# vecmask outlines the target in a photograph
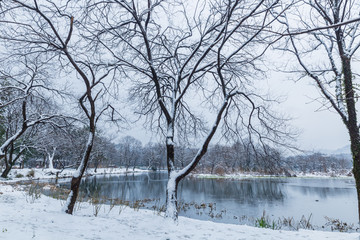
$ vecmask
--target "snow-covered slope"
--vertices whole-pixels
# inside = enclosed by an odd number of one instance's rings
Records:
[[[14,187],[0,183],[0,239],[7,240],[27,239],[52,240],[91,239],[154,240],[199,239],[209,240],[213,239],[222,240],[291,240],[359,240],[360,233],[345,233],[302,230],[298,231],[284,231],[264,229],[247,226],[216,223],[180,217],[178,224],[159,216],[157,212],[149,210],[134,210],[129,208],[123,209],[119,206],[112,207],[101,205],[97,217],[95,217],[96,207],[87,203],[80,204],[74,216],[61,212],[61,201],[50,198],[43,195],[38,198],[29,195],[23,191],[14,189]]]

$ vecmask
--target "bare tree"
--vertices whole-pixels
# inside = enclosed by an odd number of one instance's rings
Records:
[[[34,53],[41,54],[51,60],[57,60],[60,70],[64,73],[68,73],[68,77],[79,79],[84,88],[83,93],[79,96],[78,101],[87,122],[88,134],[87,143],[82,155],[82,158],[71,182],[71,191],[64,208],[67,213],[72,214],[75,202],[77,198],[81,179],[87,166],[93,146],[97,122],[104,113],[108,112],[113,116],[114,110],[103,97],[107,90],[105,81],[110,74],[114,69],[106,66],[102,66],[96,62],[97,56],[96,52],[90,52],[86,42],[82,35],[83,28],[80,23],[82,11],[81,2],[77,3],[70,3],[67,1],[60,1],[56,3],[49,1],[44,2],[34,1],[33,2],[13,0],[3,4],[3,12],[5,16],[0,22],[3,26],[2,31],[1,38],[8,41],[12,44],[11,48],[19,48],[28,49],[28,55]],[[98,99],[103,99],[100,105]],[[64,67],[69,72],[65,72]]]
[[[141,154],[142,143],[138,140],[133,137],[129,136],[124,136],[120,141],[117,146],[119,154],[120,160],[121,165],[125,165],[126,171],[130,168],[128,167],[133,166],[133,171],[136,167],[136,163],[139,159]]]
[[[162,166],[166,165],[164,164],[163,164],[165,156],[164,151],[165,153],[165,149],[162,144],[149,142],[149,143],[144,146],[143,151],[142,157],[143,159],[143,165],[147,167],[148,169],[155,170],[162,169]]]
[[[257,102],[265,99],[254,93],[249,87],[255,71],[261,68],[256,64],[267,48],[267,41],[261,33],[275,20],[270,13],[276,6],[279,1],[199,1],[195,3],[183,1],[168,2],[164,1],[122,1],[89,2],[89,21],[93,22],[91,30],[95,39],[111,53],[115,60],[114,64],[122,67],[126,76],[132,80],[133,85],[129,99],[136,104],[136,112],[144,116],[149,126],[164,136],[167,156],[168,183],[166,197],[167,204],[166,216],[177,220],[177,184],[194,169],[206,152],[209,144],[217,131],[222,119],[226,118],[225,130],[232,126],[236,129],[246,126],[245,132],[259,136],[263,134],[256,128],[260,126],[266,128],[267,137],[257,139],[261,141],[272,138],[276,141],[276,137],[280,132],[275,131],[276,127],[267,108],[258,106]],[[198,139],[199,136],[205,137],[202,142],[197,141],[198,151],[189,163],[180,170],[175,169],[175,137],[185,141],[191,139]],[[214,124],[208,129],[206,119],[199,114],[194,104],[196,98],[199,102],[203,101],[203,107],[213,112]],[[236,130],[224,132],[228,135],[240,133]],[[256,51],[255,45],[259,43],[266,43]],[[260,120],[255,124],[255,116]],[[229,113],[236,113],[231,118]]]
[[[73,151],[69,151],[69,149],[73,149],[76,145],[72,140],[70,134],[70,126],[74,124],[74,121],[65,121],[70,119],[62,119],[53,122],[56,124],[46,124],[41,126],[37,128],[34,134],[31,139],[31,144],[29,145],[35,157],[40,157],[42,156],[44,160],[42,166],[43,168],[48,167],[50,171],[49,170],[49,174],[57,174],[55,173],[61,170],[55,170],[55,164],[59,169],[59,164],[55,161],[66,151],[66,156],[62,155],[65,158],[72,158],[76,159],[73,155]],[[66,165],[60,166],[63,169]],[[74,165],[74,161],[70,164]]]
[[[117,150],[114,143],[111,143],[110,139],[104,136],[104,134],[100,132],[98,132],[95,138],[95,142],[92,156],[88,165],[94,168],[94,172],[97,172],[97,168],[99,167],[114,166],[113,162],[117,156]]]
[[[288,47],[286,51],[291,52],[302,69],[294,72],[301,72],[303,77],[308,77],[312,79],[322,95],[323,99],[319,101],[322,105],[323,109],[333,109],[337,113],[348,130],[351,144],[351,150],[353,158],[353,173],[355,178],[358,198],[358,211],[360,219],[360,142],[358,116],[356,110],[357,106],[358,92],[358,67],[352,67],[359,52],[360,42],[359,34],[360,28],[359,16],[360,4],[358,1],[345,0],[332,0],[312,1],[305,0],[299,1],[299,5],[295,5],[293,11],[283,18],[280,22],[285,25],[287,30],[284,35],[288,36]],[[305,11],[311,15],[304,14]],[[306,29],[305,31],[298,29]]]
[[[15,163],[28,147],[18,143],[24,135],[28,131],[40,124],[47,123],[52,124],[58,118],[63,118],[51,106],[51,101],[46,94],[53,94],[54,90],[50,88],[48,81],[46,79],[48,75],[45,70],[47,65],[43,63],[40,57],[36,57],[30,60],[26,56],[21,58],[17,57],[16,60],[8,56],[7,58],[2,60],[2,67],[0,70],[0,96],[1,124],[4,132],[4,136],[0,144],[0,158],[4,159],[6,168],[2,173],[2,177],[6,177]],[[18,156],[13,156],[16,151]]]

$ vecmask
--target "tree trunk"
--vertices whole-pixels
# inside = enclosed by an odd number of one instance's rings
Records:
[[[353,82],[353,75],[351,69],[351,58],[347,57],[345,53],[341,47],[341,44],[339,44],[340,54],[342,62],[342,68],[344,75],[344,85],[346,106],[348,114],[348,119],[345,123],[349,133],[351,145],[351,150],[353,158],[353,172],[356,184],[356,188],[358,197],[358,215],[360,220],[360,144],[359,129],[357,121],[357,114],[355,100],[355,96]],[[339,39],[342,34],[340,31],[339,35]]]
[[[211,167],[211,174],[215,173],[214,172],[215,164],[213,163]]]
[[[11,164],[7,164],[6,163],[5,168],[1,175],[2,178],[7,178],[8,175],[11,170],[13,165]]]
[[[356,184],[357,195],[358,199],[358,216],[360,220],[360,144],[359,129],[357,121],[357,114],[355,104],[354,88],[353,84],[352,79],[351,65],[350,58],[345,57],[343,53],[341,52],[344,76],[344,84],[346,104],[348,115],[348,120],[345,124],[349,132],[351,144],[351,150],[353,158],[353,172]]]
[[[355,179],[356,185],[357,194],[358,200],[358,210],[359,220],[360,218],[360,143],[359,141],[356,143],[351,143],[351,147],[353,158],[353,174]]]
[[[168,144],[167,145],[167,162],[168,174],[170,178],[170,174],[174,169],[174,144],[172,143]]]
[[[168,124],[168,132],[166,140],[167,154],[168,181],[166,193],[166,207],[167,207],[165,216],[171,218],[176,222],[178,217],[177,208],[177,191],[178,183],[192,171],[193,171],[201,159],[207,151],[209,144],[215,133],[218,127],[222,117],[222,115],[228,104],[227,98],[223,104],[218,113],[216,118],[215,123],[209,133],[201,147],[191,162],[184,168],[178,171],[175,171],[174,158],[175,157],[174,150],[174,143],[173,139],[174,133],[173,123],[172,122]]]
[[[82,175],[81,177],[73,177],[71,181],[71,190],[69,195],[67,199],[66,206],[65,204],[66,209],[65,212],[72,215],[74,207],[76,202],[76,200],[78,196],[80,183]]]
[[[46,158],[47,158],[45,154],[43,156],[43,160],[41,164],[40,165],[42,166],[38,166],[44,169],[46,168]]]
[[[20,164],[20,169],[24,169],[24,161],[25,160],[21,159]]]
[[[87,144],[87,146],[82,159],[80,165],[72,178],[71,183],[71,190],[66,203],[64,207],[66,213],[71,214],[73,213],[73,211],[77,197],[78,197],[80,182],[81,184],[81,179],[85,171],[87,164],[89,160],[91,151],[93,146],[93,143],[95,135],[95,129],[89,133],[89,138]]]
[[[53,148],[53,151],[51,155],[49,152],[48,156],[49,160],[49,163],[48,168],[51,170],[55,169],[54,168],[53,161],[55,154],[56,148],[57,147]]]
[[[8,177],[8,175],[12,168],[15,163],[15,162],[20,155],[22,153],[19,153],[19,156],[17,158],[13,159],[14,147],[13,143],[11,143],[10,146],[10,148],[5,151],[4,162],[5,160],[5,169],[2,173],[1,177],[6,178]]]
[[[165,217],[170,218],[175,221],[177,221],[178,217],[177,204],[177,194],[178,182],[177,178],[173,177],[170,176],[168,180],[166,192],[166,208]]]
[[[173,124],[172,122],[168,124],[168,132],[166,140],[167,165],[168,175],[168,180],[166,192],[166,210],[165,217],[172,218],[175,222],[176,221],[178,216],[177,211],[177,192],[178,178],[171,175],[175,172],[174,165],[175,158],[174,145],[174,138],[173,140],[174,132]]]
[[[59,175],[59,171],[56,172],[55,184],[58,184]]]

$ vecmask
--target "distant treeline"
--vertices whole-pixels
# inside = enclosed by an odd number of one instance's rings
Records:
[[[304,154],[289,157],[285,157],[281,151],[267,146],[255,146],[247,142],[237,142],[231,145],[226,145],[218,144],[210,146],[207,153],[194,171],[198,173],[227,174],[239,172],[257,172],[266,174],[283,175],[293,175],[293,172],[302,172],[306,173],[317,172],[323,172],[348,173],[352,167],[351,158],[345,155],[329,156],[320,153]],[[46,129],[35,133],[31,142],[25,143],[29,146],[19,163],[20,167],[48,167],[50,157],[53,156],[53,159],[55,168],[75,167],[81,159],[81,151],[85,146],[87,135],[87,129],[73,127],[64,131],[55,131],[52,129]],[[144,145],[136,138],[129,136],[124,137],[117,143],[112,143],[110,139],[99,133],[95,139],[94,149],[91,156],[89,167],[123,167],[129,169],[137,167],[154,170],[166,169],[166,154],[165,145],[160,143],[148,143]],[[197,150],[187,146],[182,146],[179,143],[176,148],[176,167],[181,168],[191,161]]]

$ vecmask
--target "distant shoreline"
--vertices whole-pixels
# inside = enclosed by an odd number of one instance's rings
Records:
[[[287,176],[284,174],[279,175],[275,175],[265,174],[257,172],[242,172],[227,174],[217,174],[195,173],[190,174],[190,177],[200,178],[223,179],[233,179],[256,178],[346,178],[353,179],[353,176],[350,170],[347,174],[343,173],[339,173],[331,172],[328,173],[318,172],[309,173],[297,172],[292,173],[291,176]],[[59,179],[71,178],[76,170],[77,169],[65,169],[62,171],[58,169],[53,169],[27,168],[22,169],[13,169],[10,173],[8,178],[0,178],[0,182],[12,182],[54,179],[58,178]],[[85,177],[97,175],[109,175],[124,174],[141,173],[154,172],[150,170],[146,170],[135,168],[136,169],[130,168],[127,170],[124,168],[97,168],[96,173],[94,168],[88,168],[83,176]],[[57,177],[56,172],[59,172]],[[161,172],[159,171],[153,171],[156,172]]]
[[[222,175],[216,174],[206,174],[200,173],[192,174],[193,177],[199,178],[203,178],[224,179],[233,179],[254,178],[346,178],[353,179],[353,175],[345,174],[325,173],[321,172],[307,173],[303,173],[299,172],[292,176],[280,175],[275,175],[263,174],[255,172],[238,172],[240,173],[226,174]]]

